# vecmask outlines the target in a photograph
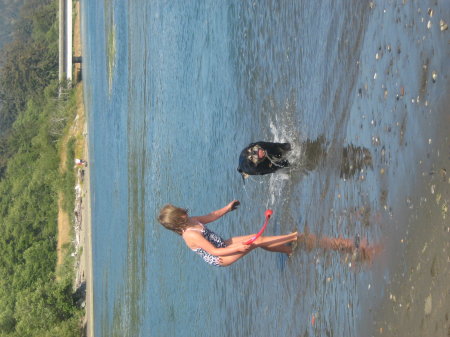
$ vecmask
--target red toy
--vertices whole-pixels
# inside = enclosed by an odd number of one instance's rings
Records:
[[[273,211],[269,209],[265,211],[265,221],[259,232],[254,236],[250,239],[245,242],[244,243],[248,245],[254,242],[258,237],[262,235],[266,228],[269,220],[273,213]]]

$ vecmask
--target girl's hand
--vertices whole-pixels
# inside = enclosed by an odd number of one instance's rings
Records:
[[[227,205],[228,209],[228,212],[235,210],[240,204],[241,203],[237,200],[233,200],[232,202]]]
[[[251,245],[246,244],[243,242],[241,243],[242,245],[238,247],[238,251],[240,252],[244,252],[242,253],[249,251],[251,247]]]

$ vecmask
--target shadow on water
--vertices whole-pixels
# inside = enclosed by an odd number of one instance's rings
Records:
[[[368,148],[357,146],[350,144],[342,149],[340,157],[340,177],[343,179],[350,179],[356,176],[357,173],[366,168],[372,168],[372,154]],[[306,140],[302,145],[303,152],[302,156],[301,169],[307,172],[317,169],[320,164],[327,156],[327,143],[324,136],[321,136],[314,140]]]

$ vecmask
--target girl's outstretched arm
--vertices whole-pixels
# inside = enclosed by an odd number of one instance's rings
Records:
[[[206,224],[214,221],[218,219],[227,213],[236,209],[240,204],[241,203],[237,200],[233,200],[233,201],[229,203],[229,204],[222,208],[214,211],[206,215],[200,216],[195,216],[191,218],[195,220],[196,220],[203,224]]]

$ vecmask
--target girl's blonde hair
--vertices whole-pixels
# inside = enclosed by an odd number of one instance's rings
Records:
[[[158,217],[158,221],[166,228],[175,232],[181,236],[186,226],[187,228],[188,210],[181,208],[175,206],[171,204],[167,204],[161,209]]]

